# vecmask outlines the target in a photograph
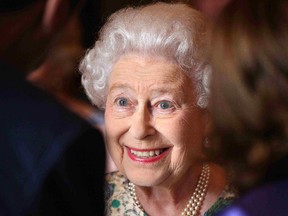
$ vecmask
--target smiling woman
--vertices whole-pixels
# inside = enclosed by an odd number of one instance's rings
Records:
[[[205,136],[205,130],[206,112],[195,104],[196,99],[193,93],[194,89],[190,79],[183,73],[178,65],[165,60],[161,60],[157,58],[144,57],[137,54],[123,56],[117,61],[112,69],[108,84],[108,93],[105,112],[106,122],[107,142],[112,144],[110,152],[117,166],[120,170],[124,170],[125,174],[129,176],[129,180],[138,185],[149,186],[156,185],[163,181],[167,181],[172,174],[174,177],[170,179],[174,181],[181,176],[182,169],[174,169],[185,164],[185,160],[192,158],[196,161],[203,159],[203,155],[201,151],[201,141]]]
[[[212,215],[229,204],[233,199],[224,170],[215,164],[209,162],[203,151],[203,144],[209,135],[209,117],[206,109],[208,96],[208,83],[210,72],[209,66],[205,60],[207,25],[202,15],[195,10],[184,4],[155,3],[140,7],[123,9],[113,14],[101,30],[99,37],[92,49],[88,51],[81,64],[82,82],[89,97],[94,104],[105,109],[106,139],[109,151],[119,171],[111,173],[106,176],[107,184],[106,215],[205,215]]]

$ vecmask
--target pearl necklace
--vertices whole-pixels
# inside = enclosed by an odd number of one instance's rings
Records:
[[[182,213],[181,215],[184,216],[193,216],[197,215],[204,200],[204,198],[206,194],[209,182],[210,170],[210,168],[208,164],[204,164],[203,167],[194,192],[193,193],[186,207]],[[129,181],[128,185],[128,189],[133,200],[135,205],[143,212],[145,212],[145,211],[138,199],[136,195],[135,185]]]

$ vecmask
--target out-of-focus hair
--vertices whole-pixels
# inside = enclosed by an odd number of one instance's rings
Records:
[[[44,1],[42,0],[1,0],[0,7],[0,13],[2,13],[13,12],[22,10],[38,1]],[[69,0],[70,5],[71,9],[75,8],[76,6],[81,0]]]
[[[288,139],[288,29],[288,0],[233,0],[224,10],[213,31],[213,39],[211,43],[212,53],[213,77],[211,85],[211,111],[215,128],[214,133],[214,156],[220,158],[232,166],[237,173],[237,182],[243,189],[253,186],[262,176],[269,165],[287,153]]]
[[[107,22],[101,30],[94,47],[88,50],[80,65],[80,70],[82,73],[82,82],[88,96],[94,104],[101,108],[105,107],[107,92],[107,82],[113,66],[119,58],[123,55],[131,53],[151,57],[160,57],[178,64],[195,83],[198,96],[198,105],[203,108],[207,107],[209,89],[208,88],[210,72],[210,67],[207,63],[206,58],[206,53],[208,41],[207,36],[208,28],[204,17],[198,12],[187,5],[180,3],[171,4],[162,2],[134,8],[130,7],[121,10],[111,15]]]

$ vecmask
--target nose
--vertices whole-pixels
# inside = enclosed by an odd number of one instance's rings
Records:
[[[150,111],[149,107],[145,106],[138,106],[133,115],[131,119],[131,123],[129,131],[132,135],[134,138],[139,140],[144,138],[148,136],[151,136],[155,134],[156,130],[153,124],[153,118]]]

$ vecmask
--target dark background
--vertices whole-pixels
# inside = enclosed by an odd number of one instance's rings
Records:
[[[96,40],[97,36],[97,33],[101,27],[112,13],[126,6],[137,6],[150,3],[154,1],[152,0],[87,0],[87,2],[81,14],[82,24],[83,22],[84,38],[84,44],[86,48],[88,48],[92,46]]]

